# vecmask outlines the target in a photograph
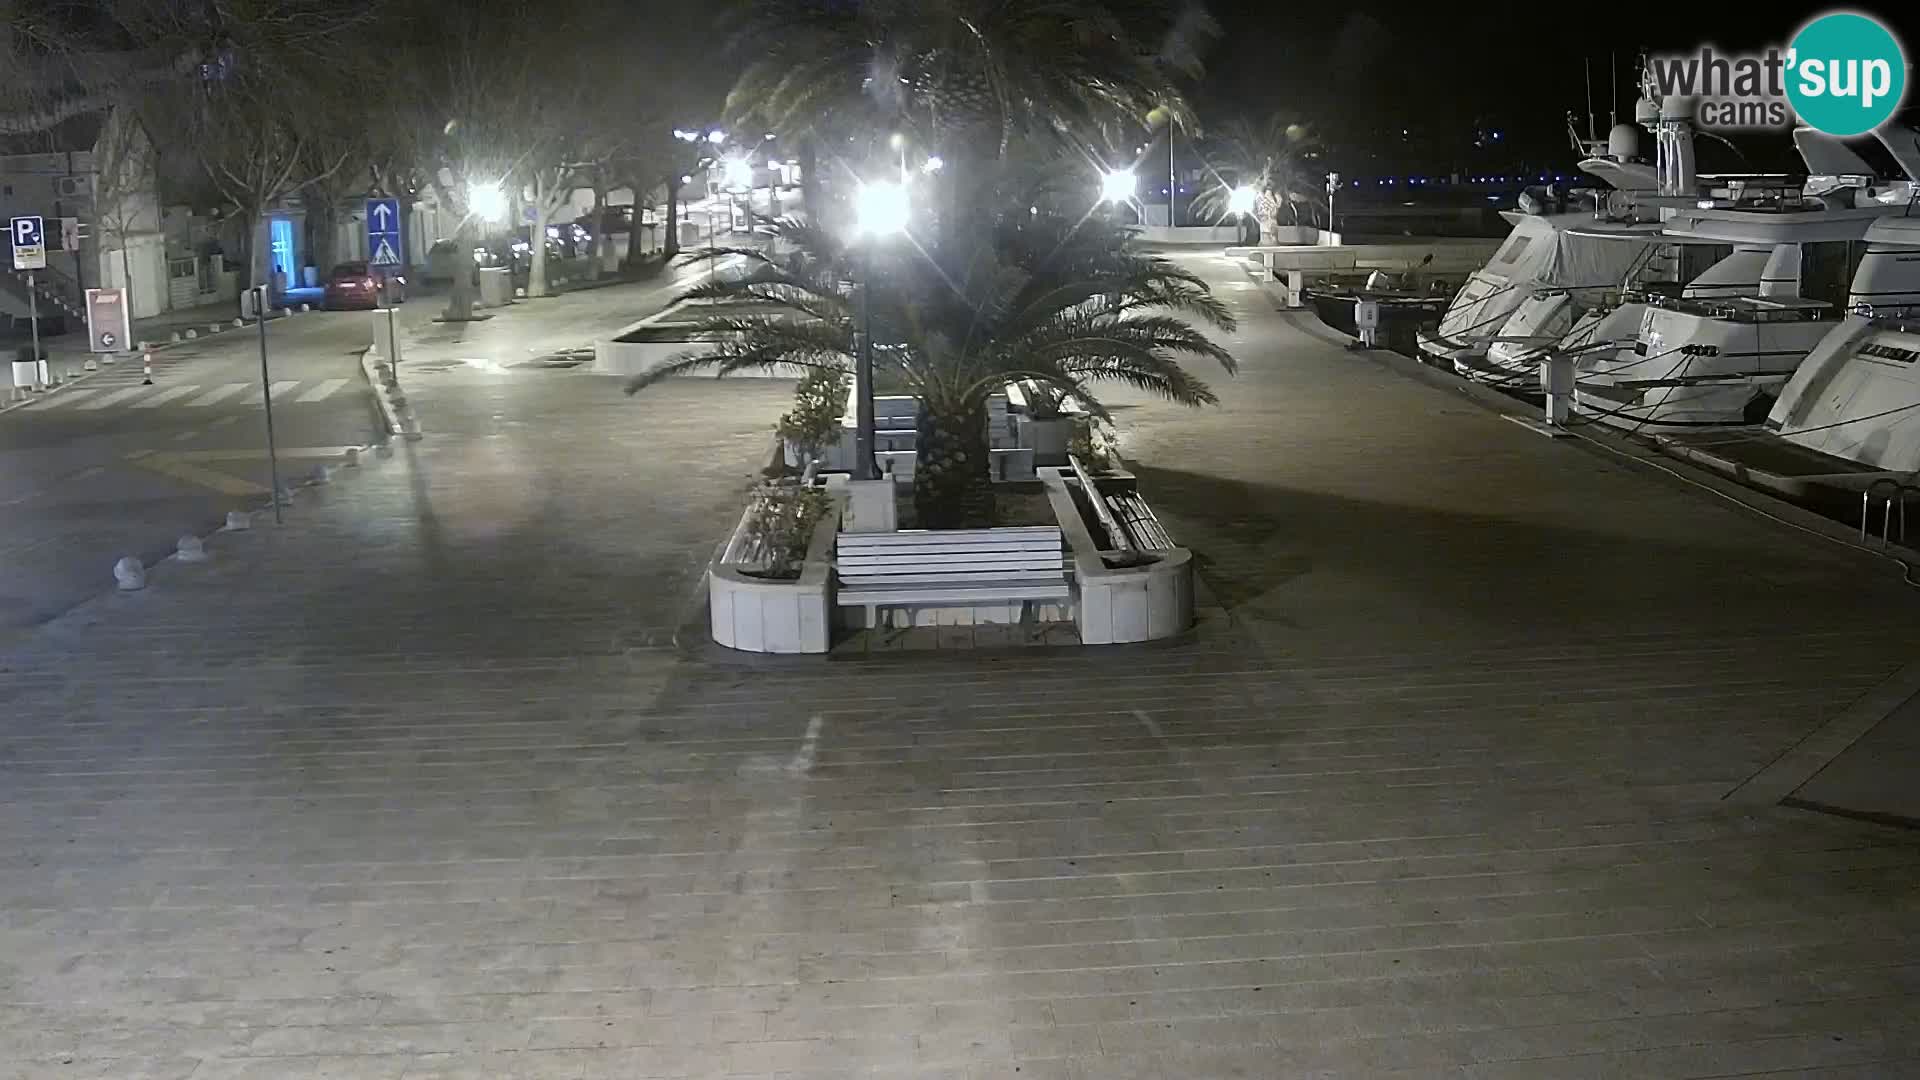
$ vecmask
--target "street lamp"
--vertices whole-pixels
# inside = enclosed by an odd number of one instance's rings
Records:
[[[1109,169],[1103,175],[1101,181],[1102,202],[1123,202],[1133,199],[1137,189],[1137,180],[1132,167],[1123,169]]]
[[[472,212],[484,220],[497,223],[505,219],[508,207],[505,193],[498,183],[473,185],[469,190],[469,204]]]
[[[873,393],[873,370],[869,292],[872,282],[872,252],[875,245],[906,230],[911,206],[906,187],[899,183],[877,182],[861,185],[855,195],[856,231],[861,240],[862,264],[858,303],[859,335],[856,351],[856,429],[853,480],[873,480],[878,478],[874,460],[875,428]]]
[[[716,129],[709,132],[706,137],[710,143],[716,146],[723,144],[727,140],[727,135],[724,130]]]
[[[938,155],[932,155],[922,165],[922,172],[929,175],[936,173],[942,170],[944,166],[944,160]]]
[[[1228,198],[1228,209],[1230,213],[1237,215],[1245,215],[1251,213],[1257,205],[1257,194],[1251,186],[1241,185],[1232,190]]]

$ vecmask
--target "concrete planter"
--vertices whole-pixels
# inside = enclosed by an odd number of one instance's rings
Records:
[[[1042,469],[1040,474],[1074,564],[1073,615],[1083,643],[1091,645],[1137,642],[1174,637],[1188,630],[1194,622],[1193,569],[1191,553],[1182,547],[1154,552],[1155,560],[1139,566],[1110,567],[1093,539],[1067,486],[1072,473],[1057,469]]]
[[[777,580],[752,576],[745,565],[726,563],[725,553],[708,568],[710,628],[715,643],[744,652],[783,654],[823,654],[829,650],[834,607],[832,559],[840,511],[837,502],[822,518],[811,539],[799,579]],[[743,512],[741,528],[745,527],[747,510]]]

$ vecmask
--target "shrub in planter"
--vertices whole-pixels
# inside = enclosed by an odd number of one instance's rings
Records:
[[[837,369],[811,368],[797,386],[793,408],[779,419],[776,429],[778,435],[790,448],[802,467],[839,438],[849,380],[846,373]]]
[[[826,491],[819,487],[777,483],[763,486],[755,491],[750,511],[747,539],[760,557],[761,569],[752,572],[754,576],[786,580],[798,578],[815,528],[831,504]]]

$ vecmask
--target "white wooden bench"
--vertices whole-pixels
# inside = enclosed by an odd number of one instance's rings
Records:
[[[960,606],[1054,600],[1070,597],[1059,527],[1052,526],[964,530],[918,530],[866,533],[841,533],[836,540],[837,602],[842,607],[866,607],[868,627],[877,627],[879,607]]]

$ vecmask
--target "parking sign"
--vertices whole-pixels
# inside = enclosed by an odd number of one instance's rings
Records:
[[[13,257],[13,268],[17,271],[37,270],[46,268],[44,222],[40,216],[19,216],[11,219],[10,235]]]

